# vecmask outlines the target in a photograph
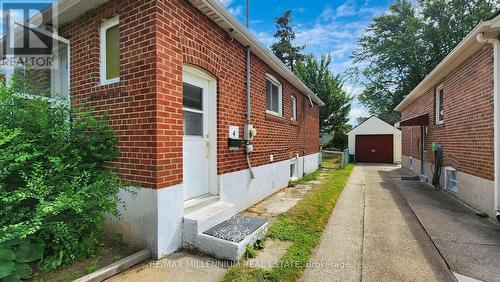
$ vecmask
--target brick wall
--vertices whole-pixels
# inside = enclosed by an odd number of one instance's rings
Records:
[[[163,188],[182,183],[182,64],[187,63],[203,69],[217,79],[217,88],[218,175],[247,168],[243,150],[229,151],[227,143],[229,125],[242,126],[245,122],[246,101],[245,86],[245,48],[189,3],[183,0],[115,0],[95,9],[64,28],[61,33],[71,40],[71,60],[72,102],[76,105],[87,105],[98,111],[105,112],[109,115],[112,124],[119,136],[122,156],[115,161],[121,177],[145,188]],[[319,152],[319,108],[310,108],[308,99],[256,57],[252,55],[252,122],[259,131],[254,141],[255,151],[251,158],[252,164],[257,166],[269,163],[269,155],[273,154],[275,163],[297,155]],[[102,20],[112,18],[115,14],[120,16],[120,45],[121,83],[100,87],[99,72],[99,28]],[[265,112],[265,73],[270,73],[279,79],[283,86],[283,117],[275,117]],[[297,122],[291,121],[291,94],[297,98]]]
[[[429,113],[430,125],[428,131],[427,149],[429,162],[434,162],[434,156],[430,146],[435,142],[443,145],[444,159],[444,165],[454,167],[459,171],[487,179],[493,181],[493,171],[494,167],[493,150],[493,54],[491,45],[487,45],[459,66],[442,81],[444,88],[444,125],[435,125],[435,111],[434,90],[439,84],[435,86],[402,111],[402,120],[423,113]],[[403,139],[403,155],[420,159],[420,151],[418,147],[418,140],[420,136],[420,127],[403,127],[402,133]]]

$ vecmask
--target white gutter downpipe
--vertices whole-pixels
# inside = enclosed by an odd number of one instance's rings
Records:
[[[494,208],[495,208],[494,212],[496,217],[499,222],[500,220],[500,123],[499,119],[500,109],[500,68],[499,64],[500,60],[500,41],[496,38],[486,38],[483,33],[478,33],[476,38],[479,43],[487,43],[493,45],[494,61]]]

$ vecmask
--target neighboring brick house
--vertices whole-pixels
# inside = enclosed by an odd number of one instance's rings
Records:
[[[69,74],[70,79],[61,83],[61,92],[68,93],[73,105],[85,105],[99,112],[106,112],[119,138],[119,147],[122,153],[114,162],[122,178],[139,187],[136,195],[121,193],[126,206],[121,219],[110,218],[108,227],[123,233],[125,239],[133,244],[151,248],[156,258],[179,249],[183,239],[183,220],[186,211],[192,212],[213,205],[227,218],[287,186],[290,180],[317,169],[319,160],[319,107],[324,103],[245,28],[217,0],[84,0],[62,0],[57,3],[58,13],[58,32],[67,48],[59,54],[70,58],[54,76]],[[246,66],[247,48],[250,48],[250,120],[247,119]],[[242,139],[249,133],[253,139],[229,147],[229,138]],[[253,145],[248,161],[245,144]],[[70,84],[70,91],[64,90],[64,85]],[[247,124],[253,125],[254,131],[250,127],[244,132]],[[249,162],[255,177],[251,177]]]
[[[497,16],[481,23],[428,75],[394,110],[401,112],[402,141],[402,165],[420,174],[422,178],[432,183],[434,155],[432,148],[432,143],[441,144],[443,149],[443,166],[440,183],[441,187],[478,211],[483,212],[494,218],[500,214],[499,181],[494,179],[499,177],[500,155],[496,149],[500,140],[498,123],[499,67],[499,44],[497,39],[500,32],[500,16]]]

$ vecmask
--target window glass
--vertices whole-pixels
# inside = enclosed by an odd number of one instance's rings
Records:
[[[435,120],[436,124],[440,124],[443,123],[444,117],[444,91],[442,87],[443,86],[440,86],[436,88],[435,95]]]
[[[281,100],[280,86],[274,83],[268,79],[266,85],[266,110],[274,112],[278,114],[281,114],[281,107],[280,98]]]
[[[443,89],[440,89],[439,92],[439,106],[438,113],[439,121],[443,121],[444,115],[444,106],[443,102],[444,98]]]
[[[272,111],[279,113],[279,88],[275,85],[273,83],[272,90]]]
[[[106,30],[106,54],[105,52],[106,58],[106,79],[110,80],[111,79],[118,78],[120,74],[119,59],[120,61],[119,38],[119,26],[117,25]]]
[[[292,96],[291,97],[291,118],[294,120],[296,120],[297,116],[297,112],[296,107],[297,109],[296,102],[296,98]]]
[[[203,114],[199,113],[192,112],[184,110],[183,113],[183,129],[184,135],[191,136],[203,136]]]
[[[290,166],[290,177],[292,178],[296,177],[296,164],[294,163],[293,162]]]
[[[268,110],[272,110],[272,105],[271,100],[272,94],[272,85],[270,81],[267,81],[266,88],[266,109]]]
[[[183,83],[183,106],[189,108],[197,110],[203,110],[203,105],[202,101],[203,93],[203,89],[199,87],[187,83]]]

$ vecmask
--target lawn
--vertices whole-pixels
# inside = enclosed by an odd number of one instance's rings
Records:
[[[279,240],[292,242],[292,244],[276,266],[271,270],[266,270],[247,267],[240,265],[235,266],[228,271],[222,281],[290,281],[297,280],[301,275],[304,270],[313,250],[319,243],[322,232],[326,225],[341,193],[354,166],[353,164],[347,164],[344,169],[321,171],[323,172],[314,174],[316,177],[320,175],[324,176],[319,184],[309,191],[307,195],[294,207],[280,216],[269,228],[268,237]],[[307,178],[311,181],[311,176]]]

